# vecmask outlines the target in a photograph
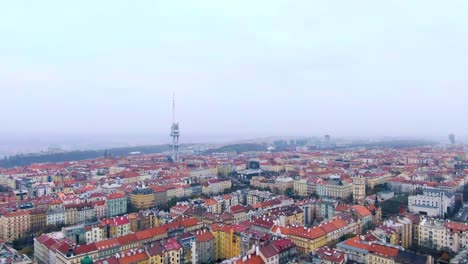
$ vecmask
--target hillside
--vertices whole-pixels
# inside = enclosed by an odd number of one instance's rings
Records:
[[[27,166],[36,163],[59,162],[64,162],[98,158],[104,156],[105,150],[85,150],[83,151],[74,151],[54,153],[21,154],[3,158],[5,159],[0,160],[0,167],[6,168],[18,166]],[[108,154],[115,157],[126,156],[133,152],[139,152],[143,154],[160,153],[171,150],[171,145],[156,145],[154,146],[141,146],[117,148],[112,148],[107,150]]]

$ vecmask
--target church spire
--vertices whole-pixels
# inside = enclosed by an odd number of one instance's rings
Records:
[[[375,193],[375,198],[374,205],[377,209],[378,208],[380,207],[378,199],[378,195],[376,194]]]

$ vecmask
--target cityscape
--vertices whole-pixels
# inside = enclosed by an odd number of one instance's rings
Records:
[[[0,264],[421,264],[468,264],[468,74],[468,3],[452,1],[353,1],[337,3],[330,1],[147,1],[45,1],[30,2],[16,1],[0,3],[0,163]]]
[[[457,144],[454,133],[448,136],[450,143],[414,146],[408,141],[373,146],[337,145],[330,135],[325,135],[318,145],[306,139],[277,140],[265,145],[266,150],[257,150],[259,144],[248,143],[223,146],[219,148],[194,146],[179,148],[179,137],[183,138],[182,130],[175,117],[175,98],[173,98],[173,124],[170,128],[171,146],[161,153],[149,154],[131,152],[126,155],[114,156],[106,149],[99,158],[59,162],[35,163],[25,166],[0,169],[0,238],[3,242],[1,258],[9,263],[220,263],[446,263],[464,263],[468,255],[468,156],[465,145]]]

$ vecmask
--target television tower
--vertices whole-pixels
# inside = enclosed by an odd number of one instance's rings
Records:
[[[172,141],[172,149],[173,155],[172,153],[172,158],[174,162],[178,162],[179,160],[179,135],[180,137],[179,123],[175,121],[175,95],[173,95],[173,100],[172,119],[171,133]]]

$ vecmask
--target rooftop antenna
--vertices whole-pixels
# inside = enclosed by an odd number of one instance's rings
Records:
[[[172,122],[174,125],[175,121],[175,93],[173,93],[173,100],[172,115]]]

